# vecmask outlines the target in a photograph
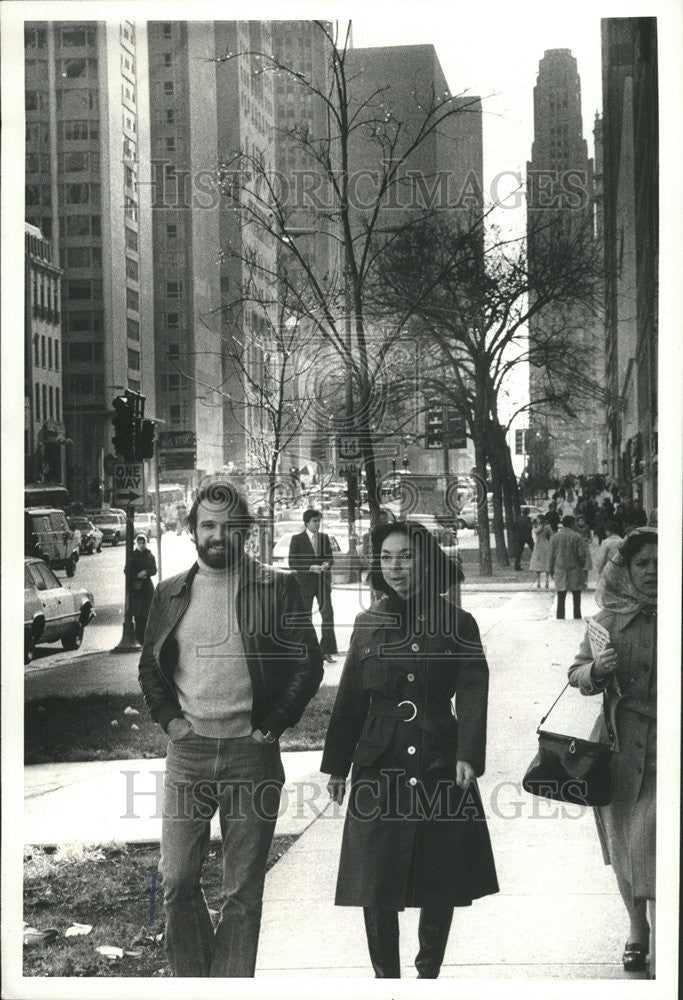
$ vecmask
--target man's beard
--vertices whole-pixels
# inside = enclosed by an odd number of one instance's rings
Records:
[[[223,544],[201,545],[197,544],[197,552],[200,559],[211,568],[231,570],[237,568],[244,558],[244,538],[234,538],[228,543]]]

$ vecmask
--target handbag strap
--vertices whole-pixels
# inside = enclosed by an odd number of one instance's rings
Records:
[[[616,710],[621,699],[621,692],[615,687],[615,693],[616,697],[609,702],[607,696],[607,688],[603,692],[603,714],[605,721],[610,747],[614,752],[619,752],[619,744],[616,725]],[[554,701],[549,709],[542,718],[537,728],[537,733],[562,696],[570,685],[568,681]]]

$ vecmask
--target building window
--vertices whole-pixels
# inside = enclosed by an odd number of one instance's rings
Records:
[[[60,342],[55,339],[54,348],[55,371],[58,372],[60,371]]]
[[[91,267],[91,248],[87,247],[66,247],[66,262],[68,267],[73,268],[87,268]]]
[[[86,300],[91,299],[102,300],[102,282],[98,280],[70,280],[66,282],[66,298],[70,301],[82,299]]]
[[[177,329],[179,325],[179,313],[167,313],[167,320],[166,324],[168,329]]]
[[[166,235],[167,239],[171,240],[175,240],[177,237],[177,224],[173,223],[166,223]]]
[[[140,353],[139,351],[128,348],[127,353],[128,364],[128,368],[136,371],[140,371]]]
[[[141,385],[140,380],[128,377],[127,384],[130,389],[136,392],[140,392]]]
[[[124,196],[125,216],[129,220],[137,222],[137,205],[135,201],[128,196]]]
[[[39,339],[38,335],[34,335],[34,363],[35,367],[39,367]],[[34,286],[34,292],[35,290],[35,284]]]
[[[46,338],[43,334],[41,337],[41,366],[44,370],[46,367]]]
[[[163,87],[163,91],[165,96],[174,96],[174,81],[164,81]]]
[[[164,66],[168,67],[172,65],[173,59],[172,53],[168,52],[162,53],[163,63]]]
[[[140,330],[139,323],[135,320],[128,318],[127,321],[127,334],[128,338],[139,342],[140,338]]]
[[[126,187],[130,189],[134,189],[135,183],[135,176],[133,170],[125,164],[124,169],[124,183]]]
[[[37,420],[41,420],[40,401],[40,385],[36,382],[35,389],[35,415]]]
[[[51,384],[49,387],[49,419],[54,421],[54,392],[53,387]]]
[[[180,345],[176,343],[168,345],[168,352],[169,360],[176,361],[179,359],[180,349]]]
[[[60,422],[61,418],[60,395],[60,391],[59,387],[55,387],[55,420]]]
[[[129,258],[126,258],[126,273],[127,277],[133,280],[139,281],[139,271],[138,264],[133,260]]]
[[[125,231],[126,247],[131,250],[137,252],[138,250],[138,234],[130,228],[126,227]]]
[[[44,383],[42,386],[42,408],[43,420],[48,420],[47,395],[47,387]]]
[[[176,151],[176,136],[165,137],[165,146],[166,152],[170,153]]]
[[[181,423],[181,406],[176,404],[169,406],[169,415],[171,425],[179,426]]]
[[[166,281],[166,296],[169,298],[178,298],[182,293],[182,283],[180,280]]]
[[[48,367],[51,371],[53,366],[52,347],[52,338],[48,337],[47,339],[48,355]]]
[[[169,109],[166,109],[165,114],[165,120],[167,124],[174,123],[176,122],[176,111],[173,107]]]
[[[171,23],[162,23],[161,29],[162,37],[168,38],[172,37],[172,27]]]
[[[139,293],[129,288],[126,289],[127,309],[134,311],[139,311]]]

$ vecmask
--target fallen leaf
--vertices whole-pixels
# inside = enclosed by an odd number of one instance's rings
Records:
[[[127,706],[124,710],[123,714],[126,715],[138,715],[140,714],[138,710],[130,706]]]
[[[82,936],[89,934],[92,929],[92,925],[88,925],[79,923],[73,923],[65,932],[65,937]]]
[[[142,950],[125,950],[124,955],[131,957],[141,957],[143,953]]]
[[[137,724],[133,723],[130,728],[133,730],[137,731],[139,730],[139,726]]]
[[[110,722],[110,726],[116,728],[120,725],[119,724],[117,720],[113,720]]]

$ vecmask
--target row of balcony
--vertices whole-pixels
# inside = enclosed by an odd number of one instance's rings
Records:
[[[48,322],[56,325],[60,323],[61,319],[61,312],[58,310],[54,310],[44,306],[33,304],[33,317],[43,319]]]

